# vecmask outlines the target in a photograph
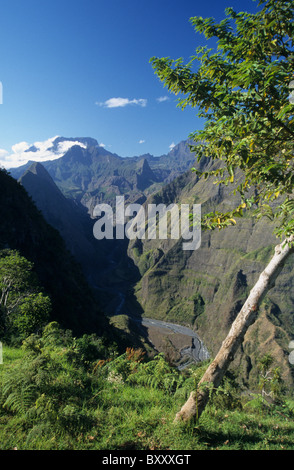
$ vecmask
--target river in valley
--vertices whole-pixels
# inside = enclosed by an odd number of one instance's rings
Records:
[[[190,328],[177,324],[167,322],[160,320],[129,315],[130,319],[145,328],[149,333],[148,338],[152,343],[151,331],[156,331],[157,336],[161,336],[164,337],[172,334],[171,338],[178,337],[176,342],[181,359],[178,366],[179,369],[183,369],[191,364],[206,360],[210,358],[209,353],[203,342],[199,337],[196,332]],[[124,314],[124,309],[125,297],[122,292],[118,292],[118,303],[115,311],[115,315]]]
[[[143,327],[151,327],[164,330],[169,330],[176,334],[181,335],[188,338],[189,345],[180,349],[179,352],[182,359],[181,363],[178,367],[179,369],[183,369],[193,363],[203,361],[210,358],[210,356],[208,351],[204,344],[199,337],[196,332],[189,328],[181,325],[143,317],[140,321]]]

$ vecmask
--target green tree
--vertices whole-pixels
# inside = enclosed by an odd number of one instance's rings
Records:
[[[33,264],[14,250],[2,250],[0,253],[0,331],[5,334],[12,329],[17,330],[18,334],[25,335],[32,333],[37,330],[48,321],[51,308],[51,303],[50,298],[44,295],[40,290],[37,277],[33,270]]]
[[[25,297],[18,309],[16,315],[12,315],[13,326],[15,326],[20,334],[26,337],[42,328],[49,321],[51,309],[52,307],[50,298],[39,291],[39,293],[32,293]]]
[[[192,142],[191,150],[197,154],[199,159],[208,158],[212,163],[210,170],[201,172],[194,169],[201,178],[214,178],[217,184],[232,185],[232,192],[239,197],[234,209],[224,213],[217,212],[206,214],[202,221],[203,228],[219,229],[236,224],[236,218],[242,216],[245,209],[257,218],[264,216],[270,217],[274,223],[276,235],[284,240],[276,248],[271,261],[262,273],[232,326],[217,355],[201,379],[198,391],[193,391],[185,405],[177,415],[177,419],[188,419],[203,412],[209,397],[209,386],[218,387],[249,326],[256,318],[259,306],[267,291],[272,287],[286,260],[294,250],[294,208],[293,189],[294,179],[293,164],[294,110],[290,93],[293,84],[294,56],[293,44],[294,30],[293,17],[294,9],[292,1],[280,0],[260,0],[255,14],[236,12],[231,8],[226,8],[226,18],[219,23],[212,18],[194,17],[191,21],[197,32],[203,34],[207,40],[216,40],[217,48],[199,47],[189,63],[184,64],[182,59],[158,58],[151,59],[155,72],[172,93],[180,94],[179,105],[183,109],[187,106],[198,109],[198,115],[205,120],[204,128],[191,135]]]

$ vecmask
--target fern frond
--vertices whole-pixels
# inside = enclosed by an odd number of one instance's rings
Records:
[[[31,384],[21,384],[21,386],[16,388],[10,392],[2,406],[8,409],[19,414],[24,414],[33,404],[35,400],[36,394],[36,387]]]

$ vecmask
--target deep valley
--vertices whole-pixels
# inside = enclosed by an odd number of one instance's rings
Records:
[[[142,205],[182,203],[201,204],[202,213],[232,206],[234,197],[226,186],[218,187],[209,181],[200,181],[191,168],[196,165],[202,169],[212,166],[211,161],[197,163],[194,155],[190,153],[188,142],[182,142],[167,155],[156,157],[145,155],[138,157],[122,158],[103,149],[94,139],[74,139],[82,142],[85,147],[74,146],[59,159],[42,163],[29,162],[24,168],[11,169],[12,176],[19,181],[31,197],[49,224],[59,231],[69,250],[82,267],[83,271],[97,298],[101,309],[113,325],[124,335],[130,335],[134,345],[143,342],[150,352],[154,346],[167,354],[176,362],[181,361],[180,350],[192,346],[188,337],[146,323],[145,318],[176,324],[188,327],[197,333],[211,357],[216,354],[233,320],[260,272],[269,258],[276,242],[269,222],[262,220],[256,223],[245,216],[238,221],[238,225],[225,230],[202,233],[201,248],[193,251],[183,251],[181,241],[173,239],[96,240],[93,234],[94,217],[92,212],[97,204],[104,203],[115,207],[115,196],[124,195],[126,204],[137,203]],[[256,362],[259,356],[269,351],[274,351],[286,381],[292,383],[292,373],[288,358],[288,344],[294,333],[293,309],[294,299],[292,290],[294,271],[291,264],[287,264],[275,287],[271,290],[261,309],[258,321],[247,332],[244,343],[233,364],[243,383],[256,382]],[[133,318],[140,319],[144,328],[138,333]]]

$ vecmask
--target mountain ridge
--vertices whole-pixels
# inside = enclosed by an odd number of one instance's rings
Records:
[[[72,145],[61,157],[41,162],[63,194],[82,203],[91,214],[96,204],[101,202],[112,203],[116,195],[124,195],[131,202],[148,194],[149,187],[152,193],[161,186],[189,168],[194,160],[188,145],[188,141],[183,141],[176,146],[167,154],[157,157],[147,154],[131,157],[122,157],[112,153],[100,146],[95,139],[87,138],[79,138],[82,145]],[[17,168],[12,168],[8,170],[15,179],[20,178],[27,169],[32,165],[33,161],[29,162]],[[61,142],[76,142],[76,138],[58,137],[50,148],[57,148]]]
[[[42,164],[37,161],[30,166],[18,180],[28,193],[48,223],[58,230],[65,241],[68,249],[83,267],[85,274],[92,273],[96,266],[95,260],[97,255],[97,246],[91,232],[92,227],[90,221],[85,212],[84,208],[64,196]]]

